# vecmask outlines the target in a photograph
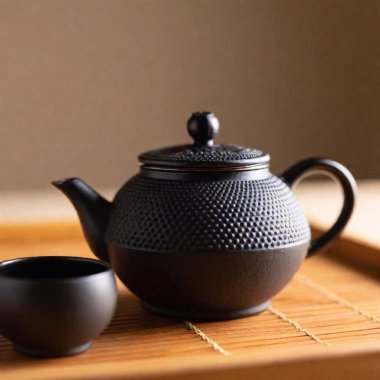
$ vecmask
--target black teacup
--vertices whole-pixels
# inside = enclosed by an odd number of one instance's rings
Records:
[[[44,357],[53,357],[75,355],[87,350],[91,344],[91,340],[102,332],[109,323],[114,313],[117,301],[117,290],[113,271],[107,263],[97,260],[74,257],[47,256],[43,257],[20,258],[0,263],[0,334],[12,341],[15,350],[28,355]]]

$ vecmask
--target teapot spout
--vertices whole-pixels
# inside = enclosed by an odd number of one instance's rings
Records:
[[[112,203],[108,201],[79,178],[68,178],[52,182],[52,184],[64,193],[69,199],[77,211],[85,237],[91,249],[96,256],[102,260],[109,261],[107,245],[104,241],[104,237],[112,206]]]

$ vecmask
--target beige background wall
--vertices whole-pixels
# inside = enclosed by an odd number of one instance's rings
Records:
[[[49,180],[78,174],[97,186],[117,186],[137,170],[137,153],[150,148],[189,141],[185,129],[186,119],[193,110],[204,109],[215,111],[221,122],[221,132],[218,141],[231,142],[259,147],[272,153],[273,170],[281,171],[298,159],[312,155],[326,155],[342,161],[359,177],[380,176],[380,1],[304,0],[263,1],[183,0],[105,1],[87,0],[0,0],[0,189],[42,188],[49,186]]]

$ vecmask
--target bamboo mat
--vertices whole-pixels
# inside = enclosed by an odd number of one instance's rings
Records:
[[[291,283],[273,299],[271,308],[259,315],[237,320],[208,323],[202,323],[169,319],[152,314],[141,307],[137,299],[119,283],[120,298],[117,311],[112,322],[105,332],[93,342],[92,348],[86,353],[75,357],[45,360],[31,359],[13,352],[8,341],[0,336],[0,379],[14,379],[137,378],[174,378],[190,376],[197,371],[196,379],[206,374],[205,369],[211,366],[226,368],[217,378],[233,378],[244,366],[252,368],[265,359],[267,370],[271,369],[267,362],[274,363],[278,357],[285,362],[310,355],[326,355],[343,350],[345,356],[358,352],[359,345],[372,343],[372,351],[380,353],[380,286],[378,269],[371,267],[358,269],[334,258],[334,250],[326,254],[318,255],[306,261]],[[71,255],[92,257],[76,225],[41,225],[34,228],[34,234],[27,235],[25,239],[19,239],[17,232],[0,241],[0,259],[37,255]],[[297,378],[294,369],[290,369],[291,379]],[[244,365],[237,365],[244,357],[249,357]],[[256,368],[255,377],[260,373]],[[17,231],[23,231],[22,225]],[[47,240],[42,236],[51,236]],[[375,356],[378,363],[380,356]],[[228,369],[235,368],[231,373]]]

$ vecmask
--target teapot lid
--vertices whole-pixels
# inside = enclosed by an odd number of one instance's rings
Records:
[[[243,147],[238,145],[214,144],[214,138],[219,130],[219,121],[212,112],[197,112],[192,114],[187,123],[187,129],[194,142],[193,144],[171,146],[145,152],[139,155],[139,161],[146,166],[154,168],[160,168],[186,170],[211,170],[215,169],[222,170],[246,170],[266,166],[270,158],[268,154],[260,150]]]

